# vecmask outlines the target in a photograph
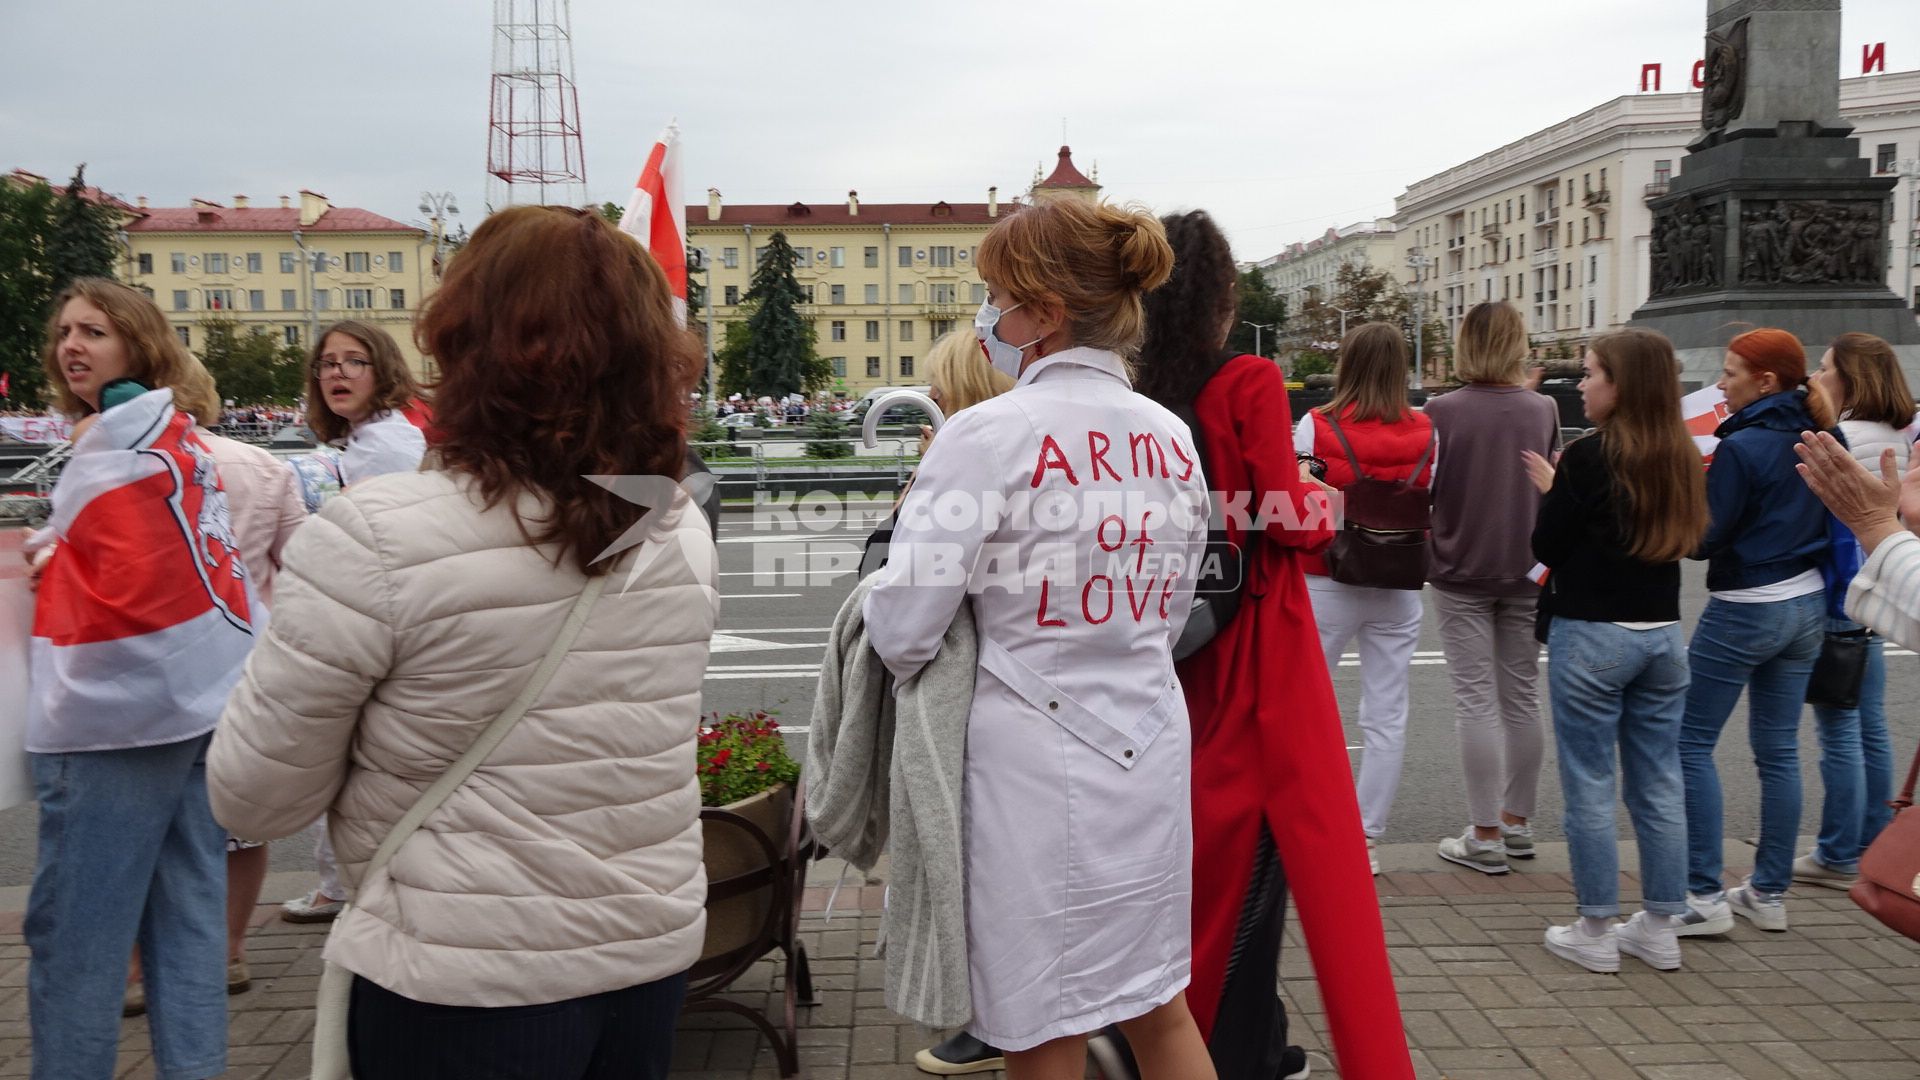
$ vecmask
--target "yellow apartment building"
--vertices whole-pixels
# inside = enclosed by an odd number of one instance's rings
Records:
[[[724,339],[725,325],[742,317],[739,307],[769,235],[782,232],[797,253],[796,277],[807,299],[801,311],[815,321],[817,354],[829,359],[834,374],[829,389],[837,395],[856,397],[877,386],[925,384],[924,358],[932,342],[951,330],[971,327],[973,315],[986,294],[975,264],[980,240],[1000,218],[1021,208],[1020,200],[1000,201],[997,188],[989,188],[984,203],[862,203],[856,191],[842,204],[725,205],[718,190],[709,189],[707,203],[686,208],[689,246],[704,251],[716,344]],[[1054,172],[1030,186],[1029,200],[1065,197],[1096,198],[1101,186],[1074,167],[1069,147],[1061,146]]]
[[[188,207],[152,207],[143,195],[132,205],[123,204],[124,261],[121,279],[150,293],[189,349],[203,346],[202,320],[223,316],[305,348],[317,330],[336,320],[352,318],[375,325],[391,334],[418,375],[432,375],[412,339],[412,325],[421,303],[436,285],[435,237],[427,231],[363,209],[332,206],[324,195],[302,190],[296,200],[281,195],[277,206],[255,207],[246,196],[234,196],[230,205],[197,198]]]

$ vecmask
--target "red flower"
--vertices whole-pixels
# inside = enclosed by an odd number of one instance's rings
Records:
[[[760,771],[768,771],[771,767],[769,762],[763,761],[758,763],[757,768]]]
[[[723,767],[730,759],[733,752],[731,748],[719,750],[714,756],[713,763],[717,771],[719,767]]]

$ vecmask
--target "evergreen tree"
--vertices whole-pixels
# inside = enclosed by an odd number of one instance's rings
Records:
[[[815,352],[816,331],[813,323],[796,309],[806,300],[794,274],[796,255],[782,232],[771,234],[764,255],[756,268],[745,300],[753,307],[745,323],[747,338],[742,357],[748,382],[756,393],[779,397],[790,393],[820,389],[831,377],[831,364]]]
[[[1235,323],[1228,337],[1227,348],[1241,354],[1255,354],[1256,332],[1253,323],[1265,327],[1258,333],[1259,355],[1273,356],[1288,315],[1285,298],[1274,292],[1264,273],[1255,268],[1240,273],[1237,287],[1238,297]]]
[[[55,294],[45,255],[47,234],[51,227],[55,194],[45,183],[19,184],[0,179],[0,370],[9,377],[9,394],[0,407],[37,408],[45,401],[45,378],[40,359],[49,304]]]
[[[113,277],[119,250],[116,234],[119,227],[119,215],[109,207],[85,197],[84,167],[82,163],[54,204],[45,254],[51,280],[51,291],[56,294],[74,279],[88,276]]]
[[[822,407],[814,409],[805,426],[806,433],[813,441],[807,442],[805,452],[808,457],[823,459],[833,459],[854,456],[854,447],[843,440],[847,438],[846,425],[829,409]]]

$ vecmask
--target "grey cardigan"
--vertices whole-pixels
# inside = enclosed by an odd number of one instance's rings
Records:
[[[861,609],[872,578],[856,586],[836,617],[822,664],[806,758],[807,816],[820,843],[861,870],[871,869],[885,849],[891,851],[890,893],[879,936],[886,974],[885,1002],[896,1013],[931,1027],[959,1027],[972,1018],[967,957],[962,802],[966,732],[977,668],[976,630],[970,606],[962,603],[936,657],[910,679],[893,689],[885,666],[868,645]]]

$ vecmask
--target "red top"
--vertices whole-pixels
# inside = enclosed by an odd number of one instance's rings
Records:
[[[1262,820],[1273,836],[1313,963],[1341,1074],[1371,1080],[1411,1080],[1413,1073],[1386,951],[1378,897],[1370,872],[1345,739],[1301,564],[1333,540],[1326,518],[1302,505],[1314,489],[1300,479],[1283,376],[1271,360],[1244,355],[1229,362],[1201,393],[1194,407],[1203,435],[1210,486],[1233,497],[1248,492],[1255,508],[1271,493],[1291,506],[1296,529],[1274,520],[1251,542],[1248,590],[1235,619],[1205,648],[1179,665],[1193,733],[1193,973],[1187,1000],[1205,1038],[1215,1022],[1241,906],[1248,891]],[[1237,543],[1249,542],[1229,521],[1229,535]]]
[[[1412,474],[1415,464],[1425,457],[1428,461],[1413,485],[1422,489],[1431,486],[1434,456],[1428,452],[1434,438],[1431,420],[1421,412],[1410,409],[1399,422],[1388,423],[1379,419],[1353,420],[1351,404],[1341,413],[1340,427],[1367,477],[1390,481],[1405,480]],[[1313,432],[1312,453],[1327,462],[1326,483],[1343,491],[1357,480],[1344,448],[1334,434],[1326,414],[1314,409],[1310,414]],[[1325,577],[1328,571],[1324,560],[1316,552],[1303,562],[1304,572]]]

